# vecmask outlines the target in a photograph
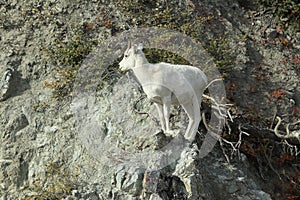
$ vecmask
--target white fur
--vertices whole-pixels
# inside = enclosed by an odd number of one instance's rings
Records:
[[[136,46],[137,45],[131,46],[130,42],[124,54],[124,57],[119,64],[122,71],[132,70],[137,78],[150,101],[154,102],[157,108],[163,131],[167,132],[171,131],[169,123],[170,109],[171,104],[179,104],[183,107],[189,118],[189,124],[185,134],[185,138],[191,141],[193,140],[197,131],[199,123],[201,119],[200,113],[201,99],[204,91],[207,85],[207,79],[204,73],[199,69],[195,67],[186,65],[175,65],[163,62],[155,64],[152,64],[148,62],[142,50],[142,45]]]

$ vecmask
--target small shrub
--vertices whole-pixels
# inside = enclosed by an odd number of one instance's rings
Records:
[[[49,107],[49,103],[48,105],[46,102],[39,102],[39,103],[32,105],[32,107],[35,112],[39,112],[44,113],[46,109],[50,108]]]
[[[91,51],[94,46],[96,46],[97,42],[89,37],[86,33],[79,29],[79,30],[75,31],[74,35],[68,40],[57,39],[55,44],[52,48],[48,50],[51,62],[52,62],[56,65],[61,66],[57,70],[57,74],[58,76],[54,78],[54,80],[45,82],[45,86],[49,88],[53,89],[53,96],[56,98],[61,98],[70,95],[73,87],[77,72],[82,62],[85,58]]]
[[[57,99],[62,98],[68,96],[72,96],[72,92],[74,83],[78,69],[80,67],[75,66],[77,67],[66,67],[57,71],[58,75],[54,80],[44,82],[44,86],[53,90],[53,97]]]
[[[228,34],[225,34],[213,40],[209,41],[208,45],[206,45],[206,48],[205,48],[212,57],[218,69],[223,72],[227,71],[233,68],[233,67],[235,63],[235,57],[233,49],[231,45],[230,46],[231,39],[226,35]]]
[[[88,37],[88,36],[89,35],[79,28],[76,31],[76,28],[74,32],[70,37],[69,35],[70,39],[63,39],[57,38],[54,45],[49,50],[49,54],[51,58],[52,62],[54,62],[58,65],[62,65],[62,67],[67,66],[78,68],[82,62],[85,57],[90,53],[92,49],[97,43],[93,40]]]
[[[21,200],[60,200],[71,194],[72,190],[76,188],[77,184],[76,183],[76,179],[78,175],[76,172],[74,173],[62,168],[62,166],[57,163],[53,162],[49,162],[51,163],[46,164],[46,171],[45,178],[40,179],[35,181],[32,186],[28,188],[33,194],[29,196],[21,198]]]

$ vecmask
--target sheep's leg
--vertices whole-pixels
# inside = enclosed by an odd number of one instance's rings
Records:
[[[155,105],[157,109],[161,125],[163,131],[165,132],[166,130],[166,126],[165,126],[166,124],[164,118],[163,109],[163,105],[155,103]]]
[[[182,106],[187,114],[189,118],[189,123],[187,129],[186,128],[185,138],[191,142],[193,141],[197,132],[200,121],[201,120],[200,111],[199,107],[196,101],[194,101],[186,104],[182,104]],[[194,104],[197,104],[196,108],[195,109]]]
[[[193,105],[189,104],[182,104],[182,106],[184,109],[189,119],[189,123],[185,133],[185,138],[187,139],[191,137],[189,137],[190,135],[190,131],[191,131],[194,124],[194,116]]]
[[[166,126],[166,132],[170,132],[171,128],[170,130],[170,125],[169,121],[170,113],[171,99],[171,95],[166,97],[165,97],[162,99],[163,103],[163,111],[164,119]]]

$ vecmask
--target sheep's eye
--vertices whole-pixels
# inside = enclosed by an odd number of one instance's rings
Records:
[[[123,56],[126,58],[129,56],[126,54]]]

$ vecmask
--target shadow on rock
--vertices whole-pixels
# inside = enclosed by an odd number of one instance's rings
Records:
[[[25,90],[30,89],[30,86],[27,80],[23,79],[20,73],[12,68],[7,68],[2,75],[0,86],[1,92],[0,101],[4,101],[9,98],[17,96],[22,95]]]

